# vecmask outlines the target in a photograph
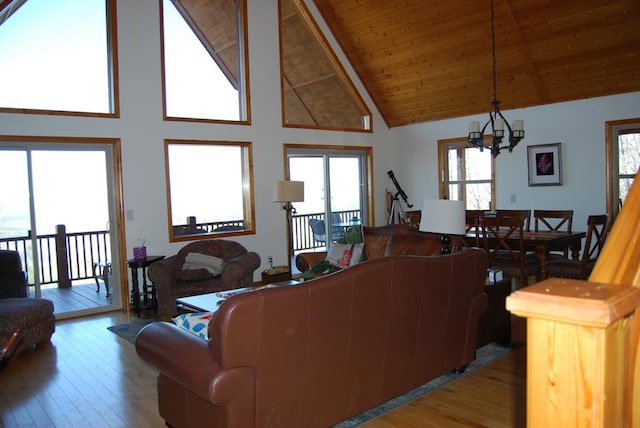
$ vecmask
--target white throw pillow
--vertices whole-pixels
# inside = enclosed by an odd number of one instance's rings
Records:
[[[185,258],[185,262],[182,269],[206,269],[215,276],[221,273],[224,264],[224,260],[220,258],[213,256],[203,254],[199,253],[188,253]]]
[[[355,244],[339,244],[336,243],[332,245],[325,259],[332,265],[344,268],[358,264],[362,256],[364,245],[363,243]]]

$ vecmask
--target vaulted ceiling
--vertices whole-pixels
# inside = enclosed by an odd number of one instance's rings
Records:
[[[489,0],[456,0],[444,1],[416,0],[313,0],[316,6],[378,108],[388,126],[392,127],[488,112],[493,96],[491,41],[491,9]],[[497,96],[503,110],[630,92],[640,91],[640,0],[495,0],[495,20],[497,63]]]

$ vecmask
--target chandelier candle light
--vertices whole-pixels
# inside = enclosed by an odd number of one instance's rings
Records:
[[[510,126],[499,109],[500,101],[497,100],[496,67],[495,19],[494,4],[494,0],[491,0],[491,21],[492,43],[493,73],[493,85],[494,95],[492,103],[493,111],[489,113],[490,118],[480,130],[480,121],[472,121],[469,125],[469,143],[483,151],[485,147],[490,150],[493,157],[497,157],[501,150],[508,148],[509,152],[524,138],[524,120],[514,120],[513,125]],[[492,137],[492,141],[490,146],[485,146],[484,141],[484,132],[491,123]],[[505,125],[508,131],[508,144],[503,144],[504,132]]]

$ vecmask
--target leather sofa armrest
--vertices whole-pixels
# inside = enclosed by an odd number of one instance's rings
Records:
[[[137,354],[145,361],[150,364],[163,374],[188,389],[193,391],[206,400],[210,400],[210,387],[213,380],[223,369],[215,360],[209,350],[207,341],[169,322],[154,322],[144,327],[137,335],[135,345]]]
[[[227,410],[226,417],[232,422],[229,426],[254,426],[253,410],[255,403],[255,370],[246,366],[226,370],[216,361],[209,349],[209,343],[182,328],[167,322],[157,322],[145,326],[136,337],[136,350],[140,358],[153,366],[163,375],[169,378],[213,404],[225,406]]]
[[[295,261],[296,266],[300,272],[304,272],[308,270],[315,265],[321,261],[325,260],[328,252],[304,252],[297,255]]]

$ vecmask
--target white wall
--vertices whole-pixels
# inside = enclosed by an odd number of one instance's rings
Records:
[[[127,257],[132,257],[132,249],[138,238],[146,238],[148,254],[172,255],[186,243],[168,243],[168,235],[163,140],[167,138],[248,141],[253,142],[256,228],[256,235],[232,238],[260,254],[264,269],[268,255],[278,264],[286,264],[285,215],[278,204],[272,202],[272,182],[283,178],[283,142],[367,146],[374,147],[377,222],[384,222],[384,190],[388,180],[384,172],[390,168],[387,164],[394,156],[387,143],[389,131],[357,79],[353,78],[373,113],[374,134],[367,133],[286,129],[281,127],[280,81],[277,0],[248,0],[249,40],[249,55],[252,126],[162,121],[161,95],[159,9],[158,0],[119,0],[117,6],[120,102],[121,118],[111,119],[19,114],[0,114],[0,135],[45,136],[111,137],[121,138],[124,188],[124,209],[133,211],[134,219],[125,223]],[[345,58],[329,38],[341,60]],[[260,279],[260,268],[255,275],[256,280]],[[349,66],[345,68],[354,76]]]
[[[510,209],[574,209],[574,230],[585,230],[587,215],[606,213],[605,162],[605,121],[640,118],[640,92],[541,106],[502,112],[508,120],[521,119],[525,121],[526,136],[512,152],[502,152],[496,159],[496,198],[497,208]],[[410,199],[419,202],[426,198],[436,198],[438,194],[438,174],[437,143],[439,139],[462,137],[466,136],[469,120],[480,120],[483,124],[488,118],[488,114],[413,125],[391,129],[391,141],[401,149],[401,166],[396,173]],[[528,187],[527,156],[527,146],[561,142],[563,179],[563,186]],[[513,193],[516,199],[515,204],[509,201]]]

